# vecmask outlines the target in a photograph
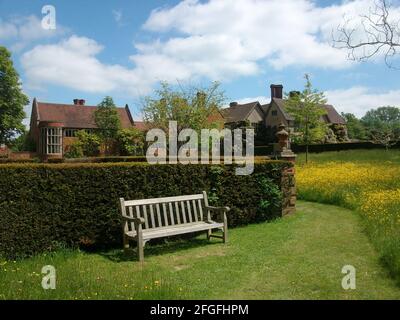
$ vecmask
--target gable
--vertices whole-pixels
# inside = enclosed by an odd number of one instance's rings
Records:
[[[260,122],[264,120],[264,117],[261,109],[257,107],[256,106],[249,114],[246,120],[247,120],[251,123],[256,123]]]
[[[288,125],[290,121],[293,121],[293,118],[286,113],[284,109],[283,107],[282,109],[283,101],[282,102],[282,103],[277,102],[275,98],[274,98],[268,106],[266,114],[265,123],[266,126],[274,127],[278,127],[281,123]]]
[[[226,123],[240,122],[249,120],[251,122],[257,122],[262,121],[263,116],[263,112],[258,101],[254,101],[256,102],[252,102],[244,104],[238,104],[222,110],[223,115]],[[261,120],[256,120],[259,118],[258,114],[262,115],[261,116]],[[248,118],[251,117],[254,121]]]

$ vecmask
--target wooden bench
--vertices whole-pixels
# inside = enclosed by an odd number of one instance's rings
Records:
[[[129,240],[135,240],[137,244],[138,261],[143,261],[144,257],[144,249],[145,243],[151,239],[201,231],[207,231],[207,238],[214,237],[221,238],[226,244],[228,227],[226,214],[230,209],[227,207],[213,207],[208,205],[208,200],[205,190],[202,194],[135,200],[127,201],[120,197],[120,203],[123,220],[123,243],[125,252],[129,247]],[[213,229],[218,229],[224,231],[222,236],[212,234]],[[219,219],[213,220],[216,213]]]

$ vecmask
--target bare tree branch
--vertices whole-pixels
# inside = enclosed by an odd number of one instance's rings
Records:
[[[363,61],[369,59],[378,54],[383,54],[385,63],[388,67],[397,69],[393,64],[393,60],[400,52],[400,21],[394,21],[390,15],[391,9],[391,5],[389,0],[375,0],[373,8],[369,8],[368,14],[359,15],[360,22],[350,18],[344,19],[343,23],[337,27],[336,33],[332,31],[333,46],[340,49],[344,49],[348,50],[348,59],[355,61]]]

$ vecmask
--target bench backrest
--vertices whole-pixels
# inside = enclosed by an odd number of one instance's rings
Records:
[[[208,214],[204,207],[209,205],[206,192],[204,190],[202,194],[157,198],[134,200],[127,201],[120,197],[121,208],[122,214],[132,217],[142,217],[146,222],[142,225],[143,229],[159,228],[197,222],[207,220]],[[126,231],[135,230],[133,223],[126,223],[124,227]]]

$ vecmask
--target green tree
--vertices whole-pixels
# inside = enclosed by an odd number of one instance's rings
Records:
[[[151,126],[165,130],[167,132],[169,121],[177,121],[179,133],[182,129],[189,128],[198,131],[202,129],[220,128],[222,124],[217,121],[210,121],[210,117],[217,115],[219,111],[222,107],[225,99],[224,94],[220,89],[220,83],[214,82],[208,87],[205,88],[193,87],[184,88],[180,86],[177,90],[166,82],[161,82],[161,88],[156,91],[155,97],[145,97],[142,110],[144,115],[144,120]]]
[[[367,130],[367,133],[370,139],[375,143],[384,145],[387,150],[393,145],[400,139],[400,108],[391,106],[386,106],[375,109],[369,110],[366,114],[361,120]]]
[[[111,96],[106,96],[98,106],[97,110],[95,112],[95,120],[96,124],[99,129],[98,134],[104,144],[106,153],[108,152],[112,143],[117,136],[118,132],[121,127],[120,117],[116,106]]]
[[[140,155],[143,153],[144,143],[145,138],[143,132],[135,128],[130,128],[128,129],[121,129],[118,133],[117,137],[117,141],[119,149],[121,155]]]
[[[70,152],[76,155],[82,154],[85,156],[98,156],[100,151],[101,139],[96,134],[92,133],[88,133],[88,132],[84,130],[81,130],[77,131],[76,136],[79,139],[73,144],[74,148],[73,146]]]
[[[341,115],[346,121],[347,130],[349,138],[352,139],[356,139],[363,140],[367,139],[366,129],[364,125],[361,120],[357,118],[354,114],[350,113],[343,113],[342,111]]]
[[[17,152],[20,151],[35,151],[36,147],[35,143],[27,131],[25,130],[24,132],[10,142],[12,150]]]
[[[295,123],[295,130],[298,135],[298,141],[306,146],[306,164],[308,161],[308,148],[310,144],[319,141],[323,140],[326,130],[326,126],[320,119],[327,111],[322,107],[326,102],[323,92],[320,92],[313,88],[308,74],[305,74],[306,83],[303,91],[296,94],[287,96],[287,100],[285,101],[285,105],[288,113],[289,113],[294,117]]]
[[[392,106],[384,106],[376,109],[369,110],[361,120],[365,127],[369,130],[378,130],[384,128],[389,128],[396,132],[396,131],[400,131],[400,108]]]
[[[25,127],[22,122],[25,117],[24,106],[29,103],[29,99],[22,91],[19,76],[13,65],[11,58],[11,53],[4,47],[0,46],[0,143],[8,143],[17,134],[23,134]]]

